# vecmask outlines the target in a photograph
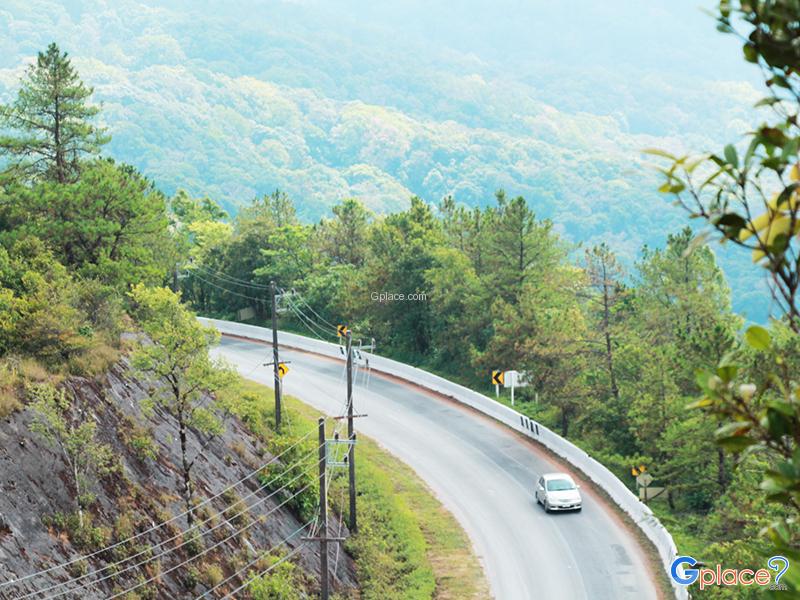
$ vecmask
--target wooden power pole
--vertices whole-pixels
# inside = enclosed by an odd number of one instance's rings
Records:
[[[320,581],[321,591],[320,596],[321,600],[329,600],[329,582],[327,524],[327,483],[326,479],[327,455],[325,425],[325,419],[320,417],[318,422],[319,456],[319,526],[320,536],[319,540],[320,546]]]
[[[346,338],[347,348],[347,400],[348,422],[348,438],[350,442],[348,450],[349,490],[349,529],[351,534],[357,533],[356,481],[355,460],[355,449],[356,435],[354,429],[353,383],[352,337],[352,333],[348,330]]]
[[[281,379],[279,371],[279,355],[278,342],[276,285],[274,281],[270,282],[272,322],[273,367],[274,375],[275,418],[276,433],[280,433],[281,425]]]

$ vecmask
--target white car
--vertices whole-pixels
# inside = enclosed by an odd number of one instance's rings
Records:
[[[569,510],[581,511],[582,505],[582,499],[579,491],[579,487],[567,473],[549,473],[541,476],[537,483],[535,493],[536,501],[543,506],[546,512]]]

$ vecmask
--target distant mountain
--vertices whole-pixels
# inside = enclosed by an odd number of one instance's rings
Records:
[[[317,219],[343,197],[356,196],[377,212],[398,210],[415,194],[435,203],[449,193],[468,205],[487,205],[498,187],[527,197],[541,216],[552,218],[570,240],[590,244],[605,239],[631,261],[644,243],[657,245],[686,218],[656,193],[657,179],[639,152],[646,147],[708,149],[737,138],[756,119],[751,106],[759,96],[757,75],[741,62],[735,41],[715,33],[712,18],[701,13],[693,0],[601,3],[579,0],[570,4],[515,0],[369,2],[365,0],[248,0],[225,5],[209,0],[6,0],[0,10],[0,98],[9,99],[27,61],[53,39],[71,53],[84,78],[94,86],[113,139],[108,153],[141,168],[168,194],[180,188],[218,198],[231,210],[255,196],[279,188],[289,192],[305,219]],[[735,306],[760,320],[766,313],[766,295],[746,257],[722,257],[735,290]]]

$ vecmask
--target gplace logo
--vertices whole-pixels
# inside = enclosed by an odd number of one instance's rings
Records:
[[[767,562],[767,566],[777,573],[773,583],[772,575],[768,569],[764,568],[756,570],[724,568],[718,564],[714,569],[708,568],[696,568],[700,566],[694,558],[689,556],[680,556],[673,560],[670,571],[671,576],[674,581],[681,585],[689,586],[699,581],[699,589],[704,589],[709,586],[748,586],[752,585],[767,586],[774,590],[786,589],[786,585],[780,584],[780,579],[789,568],[789,560],[783,556],[773,556]]]

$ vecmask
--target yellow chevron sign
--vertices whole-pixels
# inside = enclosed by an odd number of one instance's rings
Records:
[[[504,383],[504,372],[502,371],[495,370],[493,371],[492,372],[492,383],[496,384],[497,385],[503,385]]]
[[[348,333],[348,329],[346,325],[338,325],[337,328],[337,336],[340,337],[346,337],[347,333]]]

